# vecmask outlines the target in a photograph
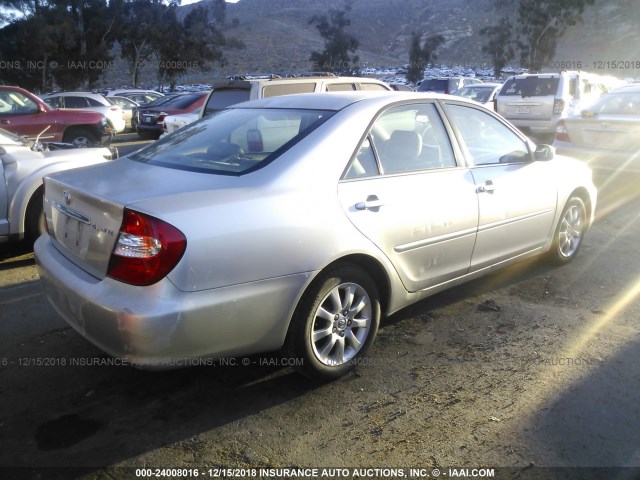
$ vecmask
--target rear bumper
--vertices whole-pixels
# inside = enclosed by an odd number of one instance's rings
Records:
[[[294,306],[309,277],[305,274],[299,274],[229,287],[197,292],[181,292],[167,278],[150,287],[135,287],[107,278],[100,280],[88,274],[70,261],[57,250],[49,236],[45,234],[39,238],[34,247],[39,275],[50,303],[69,325],[103,351],[130,364],[146,368],[165,369],[196,365],[199,358],[222,358],[276,350],[282,346]]]
[[[157,124],[146,124],[138,123],[136,126],[136,130],[139,135],[144,136],[158,136],[163,133],[161,125]]]
[[[516,118],[516,119],[505,117],[511,124],[524,131],[528,131],[534,134],[555,134],[557,124],[560,118],[555,118],[547,120],[536,120]]]

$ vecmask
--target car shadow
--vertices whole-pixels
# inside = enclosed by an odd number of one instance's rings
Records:
[[[222,364],[218,363],[172,371],[141,371],[129,366],[113,366],[113,359],[102,354],[91,345],[80,345],[73,355],[91,366],[82,367],[66,365],[48,368],[24,365],[28,357],[22,358],[22,372],[29,376],[15,382],[11,394],[2,387],[0,391],[14,403],[11,408],[0,408],[0,424],[6,439],[13,438],[13,447],[0,451],[0,463],[12,478],[75,478],[177,444],[202,442],[201,435],[304,396],[323,386],[279,365],[279,356],[247,357]],[[75,337],[75,332],[61,331],[54,334]]]
[[[35,262],[33,255],[33,242],[24,240],[19,242],[13,242],[4,244],[0,244],[0,271],[34,264]],[[12,260],[7,262],[7,258]]]
[[[446,290],[407,307],[385,319],[381,325],[382,329],[386,325],[393,325],[420,314],[450,306],[454,304],[498,290],[510,287],[531,279],[545,276],[557,268],[541,257],[534,257],[513,264],[490,274]]]
[[[552,459],[553,466],[603,468],[619,467],[609,475],[603,475],[607,472],[594,469],[591,477],[585,469],[576,469],[574,478],[600,478],[637,479],[640,474],[640,430],[637,425],[640,414],[640,339],[627,342],[616,354],[604,359],[590,357],[588,352],[576,358],[557,359],[551,367],[557,370],[575,369],[580,371],[572,373],[581,378],[575,383],[561,383],[562,371],[554,374],[553,390],[545,402],[529,415],[529,420],[519,428],[526,444],[535,452],[544,452],[545,459]]]

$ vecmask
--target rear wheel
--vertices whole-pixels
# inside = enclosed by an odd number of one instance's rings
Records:
[[[66,132],[63,138],[63,142],[70,143],[79,148],[86,148],[91,147],[97,144],[97,140],[94,134],[89,130],[85,128],[74,128]]]
[[[549,253],[549,258],[553,263],[562,264],[570,262],[577,254],[583,242],[583,238],[586,230],[587,220],[587,215],[584,202],[578,197],[571,197],[565,206],[562,213],[554,235],[553,245]]]
[[[376,334],[381,314],[378,292],[375,284],[367,274],[357,266],[343,265],[329,271],[319,277],[304,295],[295,313],[285,346],[285,354],[292,358],[301,360],[299,370],[311,378],[325,380],[340,378],[358,365],[372,343]]]

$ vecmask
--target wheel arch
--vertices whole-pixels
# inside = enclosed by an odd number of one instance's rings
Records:
[[[44,194],[44,183],[41,183],[31,195],[26,205],[22,219],[22,233],[21,235],[25,238],[30,237],[33,232],[29,231],[29,223],[33,210],[39,203],[42,209],[43,198]]]
[[[100,134],[98,130],[95,125],[87,124],[75,124],[66,127],[61,134],[64,142],[64,138],[68,138],[68,136],[73,134],[76,131],[85,131],[90,134],[94,137],[94,142],[99,142]]]
[[[24,182],[14,194],[13,199],[10,203],[9,213],[10,229],[10,234],[20,239],[25,238],[27,227],[28,215],[35,202],[42,201],[42,197],[44,192],[44,186],[41,180],[38,184],[28,182]]]
[[[565,200],[565,205],[573,197],[577,197],[581,199],[585,205],[585,206],[589,220],[589,226],[593,221],[594,214],[593,207],[593,200],[590,195],[586,188],[582,187],[578,187],[571,192],[569,196]]]
[[[380,261],[369,255],[360,253],[349,254],[334,260],[316,273],[302,291],[296,303],[293,308],[288,328],[290,328],[293,315],[305,294],[307,292],[314,287],[318,279],[322,278],[323,274],[342,265],[353,265],[358,267],[365,271],[371,278],[378,290],[381,311],[383,314],[388,311],[391,300],[391,283],[388,275],[384,267]]]

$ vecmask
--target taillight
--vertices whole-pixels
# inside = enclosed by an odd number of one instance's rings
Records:
[[[562,114],[565,106],[565,104],[564,100],[558,99],[554,100],[553,113],[554,115],[558,115]]]
[[[154,284],[163,278],[174,268],[181,258],[186,248],[186,238],[178,229],[163,221],[141,213],[125,209],[123,221],[115,247],[110,259],[107,276],[117,280],[134,285],[143,286]]]
[[[159,123],[164,121],[165,117],[169,115],[168,113],[162,112],[158,114],[157,118],[157,122]]]
[[[560,141],[570,142],[571,140],[568,133],[565,122],[562,120],[560,120],[557,125],[556,128],[556,139]]]

